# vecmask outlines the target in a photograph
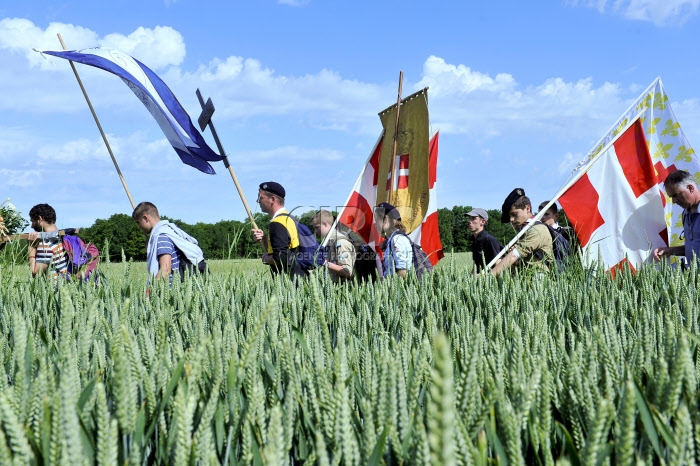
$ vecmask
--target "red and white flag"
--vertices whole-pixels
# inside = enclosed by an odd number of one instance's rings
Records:
[[[664,211],[665,197],[659,186],[663,179],[658,176],[651,159],[641,122],[638,118],[608,148],[588,171],[559,198],[561,204],[575,230],[587,261],[595,260],[599,256],[608,268],[616,269],[626,263],[633,269],[648,261],[654,248],[668,246],[668,234]]]
[[[375,226],[373,213],[377,203],[377,190],[382,137],[380,137],[375,146],[344,207],[339,211],[338,220],[360,235],[365,242],[376,251],[381,240]],[[427,213],[422,223],[409,234],[412,240],[421,246],[428,256],[432,264],[436,265],[444,255],[440,238],[438,225],[436,195],[436,184],[439,132],[430,139],[429,146],[429,196]],[[405,163],[405,172],[403,176],[408,177],[408,163]],[[399,179],[400,184],[402,176],[400,172]]]
[[[651,254],[656,247],[683,245],[681,208],[672,204],[665,194],[663,182],[669,173],[681,169],[688,171],[700,181],[700,163],[680,128],[663,89],[661,81],[657,78],[577,167],[571,179],[554,199],[559,199],[562,207],[575,230],[582,248],[585,263],[589,264],[600,258],[608,270],[614,271],[620,267],[627,266],[634,270],[644,263],[652,262]]]

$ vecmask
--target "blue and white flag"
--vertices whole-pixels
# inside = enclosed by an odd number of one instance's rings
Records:
[[[191,119],[170,89],[154,72],[133,57],[114,49],[100,47],[74,51],[41,51],[46,54],[99,68],[119,76],[142,102],[156,120],[168,140],[183,162],[205,173],[216,174],[208,161],[222,161],[223,157],[215,153],[207,144],[202,136],[192,123]]]

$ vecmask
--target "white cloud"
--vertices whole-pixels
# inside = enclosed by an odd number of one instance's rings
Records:
[[[338,73],[324,69],[315,74],[308,74],[300,77],[279,75],[272,69],[264,66],[260,61],[250,58],[230,57],[224,61],[215,59],[192,75],[186,74],[182,76],[183,80],[203,80],[214,84],[222,97],[240,99],[245,102],[246,106],[237,105],[234,112],[249,116],[260,114],[284,114],[292,112],[341,110],[347,114],[351,114],[353,109],[358,103],[363,104],[382,96],[381,87],[375,84],[343,79]]]
[[[108,157],[108,153],[106,147],[101,139],[91,141],[83,138],[66,142],[57,146],[53,145],[44,145],[38,149],[38,156],[41,164],[67,164],[79,162],[87,162]],[[118,147],[118,143],[111,136],[111,146],[114,152]]]
[[[416,87],[429,86],[432,125],[446,133],[463,133],[472,135],[481,140],[498,136],[512,136],[533,133],[557,139],[567,139],[579,137],[587,129],[604,130],[603,126],[616,119],[621,111],[626,108],[622,90],[617,84],[605,83],[596,87],[590,77],[570,83],[560,78],[551,78],[539,85],[524,88],[509,74],[502,73],[493,77],[483,73],[472,71],[466,66],[446,63],[443,59],[432,56],[425,61],[422,79]]]
[[[153,30],[140,27],[127,36],[120,34],[109,34],[100,41],[100,45],[117,49],[135,57],[150,68],[157,70],[172,65],[180,65],[184,59],[186,51],[184,40],[179,32],[169,27],[156,26]]]
[[[651,22],[658,26],[673,25],[680,25],[696,14],[700,5],[700,0],[572,0],[571,5],[593,8],[604,14],[609,12],[620,15],[631,20],[638,20]]]
[[[155,159],[159,165],[172,165],[177,166],[179,159],[166,138],[149,139],[148,134],[141,131],[137,131],[122,136],[106,135],[115,158],[120,167],[149,168],[153,166]],[[102,137],[97,137],[93,139],[81,138],[70,140],[56,144],[45,144],[38,148],[37,153],[39,165],[72,165],[89,167],[90,164],[97,164],[106,168],[114,167]]]
[[[0,178],[2,179],[5,186],[14,186],[23,188],[38,185],[41,179],[41,175],[40,171],[35,169],[29,170],[19,170],[2,168],[0,171]]]
[[[425,59],[421,80],[403,85],[405,89],[430,88],[431,125],[445,134],[454,133],[468,134],[482,141],[493,137],[531,135],[568,140],[602,133],[635,96],[630,94],[629,87],[611,83],[595,85],[592,78],[569,81],[554,77],[532,86],[523,86],[509,73],[488,74],[471,68],[465,64],[453,64],[436,55]],[[395,94],[394,83],[376,83],[347,79],[335,71],[326,69],[299,76],[281,74],[259,60],[237,56],[230,56],[223,59],[215,58],[191,72],[175,65],[160,74],[190,112],[200,111],[192,90],[198,88],[215,102],[217,121],[235,120],[242,125],[248,124],[247,120],[257,117],[256,124],[273,124],[270,117],[294,118],[294,124],[316,129],[376,135],[380,128],[377,113],[382,107],[378,102],[388,105]],[[7,61],[13,69],[0,70],[0,83],[12,90],[0,103],[0,107],[26,112],[59,113],[85,111],[85,105],[67,66],[61,66],[61,74],[23,67],[21,56],[10,56]],[[140,28],[128,35],[109,34],[100,39],[95,32],[75,26],[64,29],[71,33],[76,42],[97,41],[135,54],[139,50],[152,55],[147,65],[154,68],[168,64],[176,65],[183,61],[185,46],[180,33],[168,27]],[[150,118],[119,80],[99,70],[80,67],[95,106],[132,114],[142,122]],[[0,55],[23,51],[26,44],[52,39],[55,31],[65,26],[53,23],[43,30],[24,19],[0,19]],[[57,152],[67,157],[87,157],[87,147],[76,146]],[[31,64],[40,55],[24,51]],[[27,79],[17,80],[17,75],[25,75]]]
[[[437,56],[430,56],[425,61],[419,82],[405,82],[406,90],[429,86],[432,125],[446,133],[471,134],[482,140],[507,134],[537,131],[550,132],[557,138],[574,138],[586,128],[601,132],[617,115],[625,106],[623,92],[617,84],[605,83],[595,86],[591,77],[573,82],[553,77],[538,85],[524,87],[509,73],[490,74],[475,70],[464,64],[452,64]],[[395,91],[393,83],[376,83],[345,79],[337,72],[325,69],[299,76],[281,74],[258,60],[239,56],[230,56],[223,59],[215,58],[191,72],[172,65],[161,76],[190,111],[199,111],[192,90],[198,87],[215,102],[217,121],[235,119],[245,124],[246,119],[295,116],[299,125],[316,129],[376,135],[379,128],[377,102],[388,103]],[[128,35],[112,34],[99,38],[96,33],[84,28],[53,23],[43,30],[23,18],[0,20],[0,47],[13,52],[21,51],[31,43],[52,40],[56,30],[64,28],[81,47],[86,42],[106,44],[136,55],[143,53],[151,58],[144,63],[153,68],[182,63],[185,47],[181,34],[168,27],[157,27],[153,30],[140,28]],[[61,75],[34,70],[0,70],[0,85],[6,81],[18,89],[2,101],[1,107],[39,112],[83,111],[84,107],[68,67],[63,66]],[[119,81],[99,70],[82,67],[81,72],[97,105],[135,112],[140,103],[132,97]],[[32,62],[40,55],[25,51],[25,55]],[[15,78],[21,74],[27,74],[27,84]],[[70,153],[86,155],[77,146]],[[10,61],[15,68],[22,65],[16,59]],[[141,110],[140,119],[149,117]]]
[[[584,158],[584,155],[580,154],[575,154],[568,152],[570,153],[566,153],[563,159],[559,164],[558,169],[558,175],[566,175],[571,173],[578,163],[578,162]]]
[[[467,93],[477,91],[498,92],[511,90],[515,84],[513,77],[509,74],[502,73],[493,78],[485,74],[474,71],[464,65],[455,65],[446,63],[444,59],[434,56],[430,56],[423,65],[423,79],[415,85],[419,88],[429,86],[431,95],[443,97],[455,93]]]
[[[304,115],[305,123],[314,128],[369,132],[375,133],[378,121],[376,103],[384,100],[395,92],[390,86],[345,79],[336,72],[324,69],[316,73],[299,76],[285,76],[266,66],[256,59],[233,56],[224,60],[214,59],[193,73],[178,74],[174,69],[164,79],[181,83],[183,88],[200,87],[204,94],[210,95],[217,108],[217,118],[249,118],[259,116],[294,115]]]
[[[169,27],[157,26],[153,29],[140,27],[127,36],[114,33],[101,37],[95,31],[79,26],[62,23],[50,23],[44,30],[28,19],[18,18],[5,18],[0,21],[0,49],[6,49],[18,54],[23,54],[32,66],[38,66],[44,69],[52,69],[51,62],[33,50],[62,50],[56,34],[60,33],[68,49],[72,50],[100,46],[117,48],[136,57],[151,68],[156,69],[179,64],[183,61],[185,54],[184,40],[179,32]]]

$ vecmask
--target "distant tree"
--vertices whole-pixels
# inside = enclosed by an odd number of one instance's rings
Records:
[[[451,209],[441,208],[438,211],[438,223],[441,241],[442,242],[443,250],[447,252],[452,251],[454,246],[453,236],[454,222],[454,215]]]
[[[491,209],[487,211],[489,218],[484,228],[499,241],[504,247],[516,234],[515,230],[510,223],[501,223],[501,209]]]
[[[121,261],[122,248],[127,259],[142,260],[146,259],[146,238],[131,217],[125,214],[114,214],[108,219],[97,219],[91,227],[85,228],[81,228],[79,235],[86,242],[94,244],[105,254],[104,247],[106,241],[109,242],[109,247],[110,261]]]
[[[453,247],[455,252],[464,252],[469,250],[473,238],[471,233],[468,229],[468,217],[465,215],[472,210],[472,206],[455,206],[452,208],[453,220]]]
[[[212,224],[201,222],[190,224],[163,216],[162,218],[172,221],[189,234],[196,238],[207,259],[252,258],[260,257],[263,252],[259,244],[253,240],[250,221],[222,220]],[[99,219],[90,227],[81,229],[81,238],[95,244],[102,250],[108,240],[110,260],[120,261],[122,248],[127,259],[146,260],[146,239],[130,216],[123,214],[114,214],[108,219]],[[470,250],[473,237],[467,226],[466,213],[472,210],[472,206],[455,206],[450,209],[446,208],[438,208],[438,221],[441,239],[445,251],[464,252]],[[487,211],[490,215],[485,229],[504,245],[516,235],[510,223],[500,224],[501,210],[492,209]],[[311,210],[304,212],[293,212],[293,216],[313,230],[312,220],[317,210]],[[258,213],[255,218],[258,227],[265,231],[269,229],[270,217],[264,214]],[[560,211],[560,224],[567,224],[564,212]],[[338,212],[332,212],[335,217]]]
[[[312,221],[314,217],[318,211],[316,210],[310,210],[304,213],[298,212],[293,212],[292,215],[297,218],[299,222],[309,227],[313,233],[314,229]]]
[[[239,238],[240,248],[238,257],[251,258],[256,258],[261,257],[263,251],[260,245],[254,240],[251,232],[252,228],[252,225],[249,219],[246,219],[244,223],[243,231]],[[269,228],[270,218],[269,216],[261,213],[255,214],[255,221],[258,227],[264,231],[267,232]]]

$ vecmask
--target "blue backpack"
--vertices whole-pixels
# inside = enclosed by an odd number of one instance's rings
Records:
[[[408,239],[411,245],[412,251],[412,266],[418,280],[421,280],[424,274],[432,272],[433,266],[428,256],[421,246],[415,243],[407,234],[400,230],[397,230],[396,233],[402,235]]]
[[[287,213],[283,213],[279,215],[285,215],[291,218],[294,222],[297,229],[299,241],[299,246],[296,253],[296,260],[305,271],[311,270],[323,264],[325,257],[324,251],[320,250],[320,245],[312,231],[305,224],[301,223],[296,219]]]

